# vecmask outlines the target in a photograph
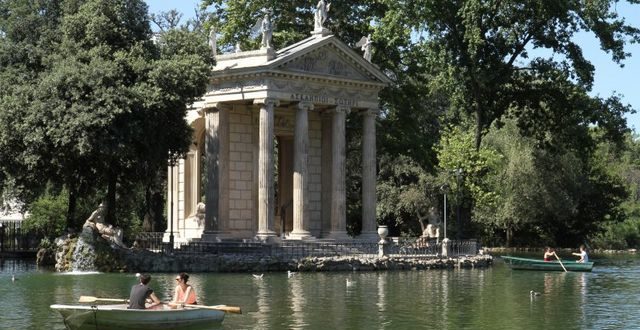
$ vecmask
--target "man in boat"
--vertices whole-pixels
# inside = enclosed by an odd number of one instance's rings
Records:
[[[545,250],[544,254],[543,259],[545,262],[553,261],[557,256],[555,251],[554,249],[550,247],[546,247]]]
[[[585,263],[589,261],[589,259],[587,254],[585,245],[580,245],[579,250],[580,248],[580,252],[578,253],[572,253],[573,255],[581,257],[580,258],[580,259],[576,261],[580,263]]]
[[[148,284],[151,279],[151,276],[147,274],[141,274],[139,278],[140,283],[133,286],[131,290],[128,309],[141,309],[152,308],[156,306],[161,304],[161,302],[150,287],[149,288]],[[147,307],[146,302],[147,299],[151,299],[152,303]]]
[[[182,272],[176,277],[177,285],[174,291],[174,295],[173,300],[170,304],[171,308],[175,308],[182,307],[185,305],[192,305],[197,304],[196,294],[195,290],[191,285],[187,284],[189,277],[188,273]]]

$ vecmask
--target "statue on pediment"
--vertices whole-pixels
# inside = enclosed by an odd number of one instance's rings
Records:
[[[262,38],[261,44],[262,48],[270,48],[272,47],[271,42],[272,38],[273,28],[270,17],[270,15],[269,11],[267,11],[264,16],[262,20],[261,26]]]
[[[369,62],[371,62],[372,48],[372,43],[371,34],[367,35],[369,36],[363,36],[356,44],[356,46],[360,47],[363,52],[363,58]]]
[[[211,49],[212,53],[213,56],[215,57],[217,53],[216,47],[217,49],[216,33],[215,28],[212,27],[210,30],[209,35],[208,43]]]
[[[323,29],[323,26],[327,18],[327,14],[330,9],[330,3],[328,4],[323,0],[319,0],[316,7],[316,11],[314,17],[314,30],[319,31]]]
[[[260,19],[257,22],[251,30],[252,37],[256,37],[260,34],[262,35],[261,44],[261,48],[273,48],[271,43],[273,31],[273,27],[270,16],[270,11],[266,10],[264,16]]]

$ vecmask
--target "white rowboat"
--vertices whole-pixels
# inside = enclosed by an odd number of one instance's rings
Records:
[[[156,309],[127,309],[127,305],[123,304],[95,305],[91,306],[81,305],[66,305],[56,304],[49,307],[56,310],[62,315],[64,322],[68,329],[77,330],[86,329],[194,329],[222,322],[225,315],[225,311],[193,307],[187,307],[179,309],[171,309],[163,304]]]

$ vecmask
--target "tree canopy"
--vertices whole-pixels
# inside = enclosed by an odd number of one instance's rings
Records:
[[[147,182],[166,166],[167,154],[184,152],[190,143],[191,131],[184,119],[187,106],[204,93],[212,60],[205,38],[185,30],[173,30],[166,33],[158,43],[153,44],[146,4],[142,0],[32,1],[10,0],[0,2],[0,62],[2,69],[0,77],[0,171],[25,192],[20,198],[29,201],[42,190],[48,181],[67,188],[72,200],[80,193],[102,188],[107,192],[107,202],[114,210],[117,188],[124,195],[133,184]]]

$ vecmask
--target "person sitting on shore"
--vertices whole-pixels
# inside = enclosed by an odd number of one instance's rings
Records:
[[[589,261],[588,254],[587,254],[585,245],[580,245],[579,250],[580,248],[580,252],[578,253],[572,253],[573,255],[581,257],[580,258],[580,259],[576,261],[580,263],[585,263]]]
[[[191,285],[187,284],[189,277],[188,273],[182,272],[176,277],[177,285],[175,288],[173,300],[170,304],[171,308],[176,308],[186,305],[184,304],[191,305],[197,304],[196,294],[195,290]]]
[[[553,261],[556,257],[557,259],[557,255],[554,249],[550,247],[546,247],[545,250],[544,254],[543,259],[545,262]]]

